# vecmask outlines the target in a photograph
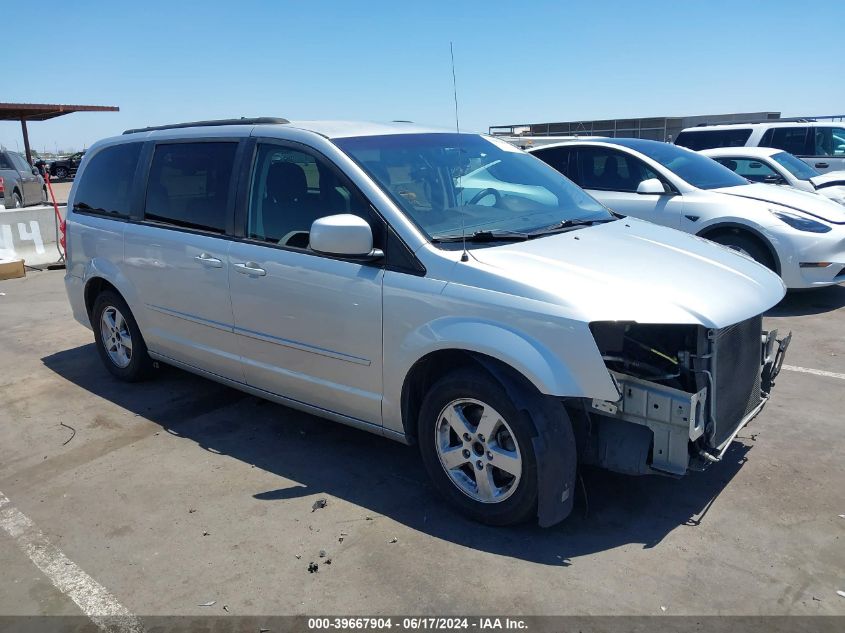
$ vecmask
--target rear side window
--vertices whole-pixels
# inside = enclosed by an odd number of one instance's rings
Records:
[[[28,174],[32,168],[27,162],[25,158],[19,154],[13,154],[15,153],[9,155],[18,170],[19,171],[24,174]]]
[[[74,209],[83,212],[112,215],[120,217],[128,217],[130,213],[130,199],[133,182],[141,150],[142,143],[126,143],[105,148],[93,155],[83,172],[74,200]]]
[[[686,131],[680,133],[674,143],[695,151],[724,147],[735,147],[744,146],[751,134],[751,128],[742,128],[738,129]]]
[[[659,177],[647,165],[637,158],[612,149],[608,149],[601,147],[581,147],[578,153],[578,159],[580,163],[581,182],[579,184],[586,189],[613,191],[636,192],[641,181]]]
[[[759,145],[763,147],[770,147],[783,150],[790,153],[798,155],[807,155],[807,134],[810,128],[808,127],[780,127],[768,129],[761,139]]]
[[[237,142],[196,142],[160,144],[155,149],[146,190],[144,218],[181,227],[198,229],[218,233],[225,233],[230,184],[233,176],[234,159],[237,146]]]
[[[5,170],[14,169],[10,161],[5,153],[0,152],[0,169],[7,169]]]
[[[576,174],[578,169],[575,164],[573,148],[558,147],[535,151],[533,154],[570,179],[577,182]]]
[[[713,159],[727,167],[739,175],[753,182],[771,182],[779,178],[779,174],[773,169],[766,164],[758,160],[751,158],[728,158],[721,157]]]

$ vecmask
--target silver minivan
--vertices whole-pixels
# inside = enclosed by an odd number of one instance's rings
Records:
[[[744,255],[677,231],[614,214],[543,162],[493,137],[451,133],[412,125],[243,119],[147,128],[98,142],[86,154],[68,199],[66,287],[76,320],[92,328],[105,367],[120,380],[135,381],[150,375],[156,363],[168,363],[256,395],[406,443],[416,443],[436,489],[465,514],[497,526],[537,517],[541,525],[555,524],[572,511],[577,467],[590,463],[624,473],[679,475],[718,461],[739,430],[761,410],[769,396],[789,339],[763,330],[761,314],[785,295],[778,276]],[[483,188],[473,188],[464,177],[483,167],[488,175]]]

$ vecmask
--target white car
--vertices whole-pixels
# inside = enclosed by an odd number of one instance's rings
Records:
[[[713,159],[750,181],[781,185],[787,185],[800,190],[817,193],[845,206],[845,171],[835,171],[822,174],[793,155],[778,149],[759,147],[728,147],[700,151],[700,153]]]
[[[152,372],[154,361],[175,365],[241,390],[408,444],[416,443],[435,489],[467,515],[495,525],[535,518],[544,526],[562,520],[572,509],[578,465],[592,464],[631,474],[661,473],[676,477],[719,459],[738,432],[766,403],[789,341],[762,330],[762,313],[781,300],[785,290],[777,276],[747,258],[702,239],[634,219],[618,219],[594,199],[540,161],[497,139],[396,124],[236,119],[136,130],[96,143],[85,155],[68,199],[66,287],[75,318],[92,329],[103,365],[118,379],[133,382]],[[462,183],[485,167],[490,180],[470,195]]]
[[[711,159],[679,146],[650,140],[620,139],[569,142],[529,151],[568,177],[614,211],[692,233],[740,251],[778,273],[788,288],[813,288],[845,282],[845,207],[815,194],[765,184],[752,183]]]
[[[845,170],[845,122],[828,122],[809,119],[785,121],[774,120],[770,122],[711,125],[702,125],[682,130],[674,142],[678,145],[698,151],[712,148],[741,146],[754,147],[772,147],[791,153],[822,173]]]

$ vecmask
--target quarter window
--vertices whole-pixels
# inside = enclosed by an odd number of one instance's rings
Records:
[[[145,219],[217,233],[225,233],[230,186],[237,143],[233,142],[196,142],[163,144],[156,146],[150,171],[145,200]]]
[[[362,198],[351,190],[324,161],[310,154],[294,149],[277,145],[265,144],[259,146],[251,187],[247,233],[249,238],[293,248],[308,248],[311,225],[315,220],[330,215],[351,213],[370,221],[368,209]]]
[[[121,217],[128,217],[130,213],[130,196],[142,145],[141,143],[126,143],[105,148],[93,155],[82,174],[74,200],[74,209],[83,212],[113,215]]]

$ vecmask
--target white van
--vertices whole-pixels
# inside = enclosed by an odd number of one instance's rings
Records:
[[[747,146],[756,147],[769,147],[783,150],[796,156],[820,172],[845,170],[845,122],[798,121],[780,122],[774,121],[770,122],[746,124],[705,125],[684,129],[678,136],[674,143],[696,151],[715,148]]]

